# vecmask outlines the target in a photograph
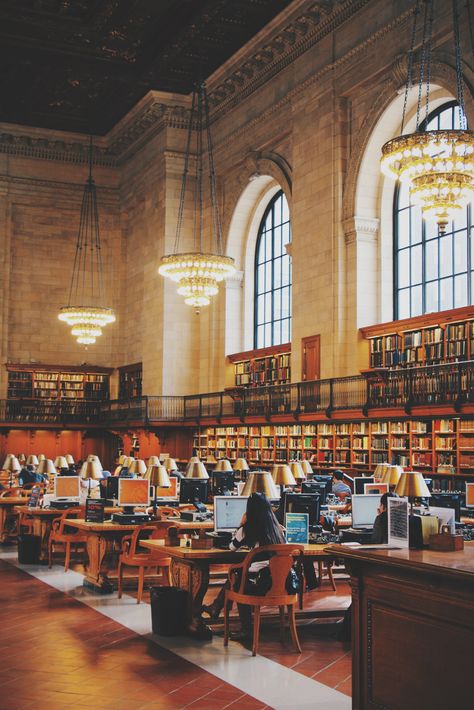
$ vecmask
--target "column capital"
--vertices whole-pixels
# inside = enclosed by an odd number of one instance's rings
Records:
[[[353,216],[343,221],[343,225],[345,240],[346,244],[350,245],[355,242],[375,243],[378,239],[378,235],[380,220],[375,218]]]
[[[244,273],[243,271],[237,271],[228,277],[224,280],[226,290],[233,289],[238,289],[242,288]]]

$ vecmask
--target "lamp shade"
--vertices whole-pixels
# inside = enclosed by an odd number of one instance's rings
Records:
[[[398,496],[412,498],[430,497],[431,494],[424,480],[423,473],[411,471],[407,472],[406,471],[401,474],[400,479],[396,487],[395,491]]]
[[[391,465],[387,463],[379,463],[376,467],[373,474],[376,481],[384,481],[384,477],[386,473],[391,467]]]
[[[232,472],[232,469],[233,471],[230,461],[227,459],[219,459],[213,471]]]
[[[200,462],[200,458],[197,456],[191,456],[189,460],[186,467],[186,471],[187,473],[187,469],[194,463]]]
[[[100,465],[97,461],[85,461],[81,468],[80,475],[81,479],[101,480],[103,477],[102,473],[102,469]]]
[[[285,464],[275,464],[272,468],[271,474],[273,480],[275,484],[285,487],[292,486],[296,486],[297,483],[293,475],[289,466]]]
[[[37,469],[37,473],[42,474],[56,474],[56,469],[52,460],[44,458],[45,459],[40,460]]]
[[[54,462],[54,466],[58,469],[64,468],[68,468],[68,462],[65,456],[59,456],[55,458]]]
[[[142,459],[134,459],[129,466],[129,472],[133,474],[143,475],[146,473],[147,467],[145,463]]]
[[[103,470],[103,467],[100,460],[98,456],[94,454],[91,454],[87,456],[87,461],[94,462],[96,462],[100,468],[100,470]]]
[[[403,472],[403,467],[396,465],[390,465],[385,471],[380,481],[389,485],[389,488],[397,485]]]
[[[31,454],[27,457],[26,464],[27,465],[38,466],[39,462],[37,456],[33,454]]]
[[[20,464],[23,465],[26,463],[26,455],[23,453],[19,453],[21,454],[18,454],[17,458]]]
[[[153,466],[151,465],[156,465],[156,466],[160,465],[160,461],[159,456],[155,455],[151,455],[148,460],[148,467]]]
[[[42,461],[42,460],[46,459],[46,456],[43,454],[38,454],[38,461]]]
[[[299,461],[290,461],[289,466],[290,470],[293,476],[296,480],[303,480],[307,477],[306,476]]]
[[[303,472],[306,476],[313,473],[313,470],[310,463],[307,459],[303,459],[300,463]]]
[[[163,463],[163,465],[167,472],[175,471],[179,470],[176,462],[175,459],[171,458],[166,458]]]
[[[73,465],[75,462],[74,457],[70,454],[66,454],[65,457],[68,464],[69,465]]]
[[[163,467],[165,466],[153,464],[148,466],[145,474],[145,478],[149,480],[151,485],[158,487],[170,487],[170,481],[167,470]]]
[[[274,482],[270,473],[266,471],[255,471],[250,473],[241,494],[243,496],[250,496],[251,494],[256,492],[265,494],[266,497],[270,499],[274,498],[278,498],[278,493]]]
[[[201,461],[195,461],[189,465],[189,463],[187,468],[185,477],[187,478],[206,479],[210,478],[204,465]]]
[[[235,462],[233,467],[234,471],[247,471],[249,470],[249,466],[245,458],[237,458]]]
[[[3,470],[14,472],[18,472],[21,470],[21,466],[17,458],[12,454],[8,454],[4,462],[3,466]]]
[[[124,464],[125,460],[129,458],[129,457],[124,454],[122,454],[119,456],[118,463],[121,466],[125,465]]]

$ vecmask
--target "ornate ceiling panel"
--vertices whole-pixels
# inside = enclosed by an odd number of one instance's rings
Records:
[[[46,128],[104,134],[151,89],[188,94],[199,71],[202,77],[209,76],[274,17],[290,4],[292,0],[0,0],[0,121]]]

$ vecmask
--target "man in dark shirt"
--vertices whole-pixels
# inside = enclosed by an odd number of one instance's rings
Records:
[[[20,473],[18,479],[19,483],[22,485],[33,483],[41,483],[45,482],[45,477],[41,474],[35,473],[33,465],[27,465],[26,468],[23,468]]]
[[[374,522],[371,543],[374,544],[386,544],[388,541],[388,507],[387,498],[396,496],[390,492],[389,493],[385,493],[381,496],[380,503],[378,510],[378,514]]]

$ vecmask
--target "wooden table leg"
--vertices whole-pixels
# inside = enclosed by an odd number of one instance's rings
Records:
[[[107,569],[104,569],[103,564],[107,551],[108,543],[107,539],[103,536],[95,534],[88,534],[87,537],[86,547],[88,559],[86,567],[86,579],[87,585],[104,593],[112,593],[114,590],[114,586],[108,578],[107,573]]]
[[[179,559],[172,558],[171,567],[171,573],[174,586],[188,591],[188,630],[189,634],[203,640],[210,640],[212,637],[212,631],[202,618],[201,613],[201,609],[204,597],[209,585],[209,563],[203,560],[186,561]]]
[[[7,511],[8,507],[6,506],[0,506],[0,543],[5,543],[9,536],[8,532],[6,528],[7,515]]]
[[[48,548],[49,542],[49,537],[52,527],[53,518],[34,518],[33,527],[33,533],[41,538],[41,543],[39,561],[40,564],[48,564],[49,560],[49,552]]]

